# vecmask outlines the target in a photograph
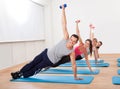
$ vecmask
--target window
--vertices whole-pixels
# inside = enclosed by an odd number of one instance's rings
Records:
[[[1,3],[0,8],[1,6],[0,14],[1,12],[0,19],[0,42],[6,42],[23,41],[27,41],[40,40],[44,40],[44,6],[40,5],[37,4],[32,2],[29,0],[1,0],[0,3]]]

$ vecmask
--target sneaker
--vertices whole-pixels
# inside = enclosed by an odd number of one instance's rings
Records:
[[[21,77],[21,75],[19,71],[16,72],[12,73],[11,74],[11,75],[13,79],[17,79]]]

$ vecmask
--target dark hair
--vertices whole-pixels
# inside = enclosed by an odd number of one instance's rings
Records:
[[[103,45],[102,41],[99,41],[100,44]],[[95,47],[98,49],[101,47],[99,46]]]
[[[90,39],[86,39],[87,42],[88,40],[90,44],[89,48],[91,57],[92,55],[92,41]]]
[[[95,47],[98,49],[101,47],[97,46]]]
[[[79,39],[79,36],[75,34],[72,34],[71,37],[73,36],[73,37],[77,38],[77,39],[76,43]]]
[[[103,45],[102,41],[98,41],[102,44],[100,45]]]

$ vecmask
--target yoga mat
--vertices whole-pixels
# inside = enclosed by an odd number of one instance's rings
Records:
[[[120,63],[118,63],[117,66],[120,67]]]
[[[117,70],[119,71],[117,71],[120,76],[120,69]]]
[[[48,70],[40,72],[40,73],[47,74],[73,74],[73,71],[69,69],[48,69]],[[78,69],[77,72],[77,74],[97,74],[101,71],[98,69],[93,70],[93,72],[92,72],[88,69]]]
[[[86,64],[86,60],[78,60],[77,59],[76,64]],[[89,60],[90,64],[95,64],[95,60]],[[98,61],[97,63],[104,63],[104,61],[100,60],[102,61]],[[71,64],[71,62],[67,62],[69,63],[65,63],[67,64]]]
[[[90,84],[94,78],[93,76],[81,76],[79,77],[84,79],[82,80],[74,80],[74,77],[72,76],[44,76],[38,75],[40,76],[37,75],[35,76],[33,76],[29,78],[23,78],[11,80],[9,81],[16,82],[35,82],[48,83],[58,83],[71,84]]]
[[[111,64],[107,63],[100,63],[98,64],[90,64],[92,68],[93,67],[107,67]],[[71,67],[73,65],[69,64],[62,64],[58,67]],[[87,67],[89,65],[85,64],[76,64],[78,68],[79,67]]]
[[[112,83],[116,85],[120,85],[120,76],[113,76],[112,79]]]
[[[120,58],[119,59],[118,57],[117,62],[120,62]]]
[[[86,64],[86,60],[78,60],[77,59],[76,64]],[[95,64],[95,60],[89,60],[90,64]],[[98,60],[97,63],[104,63],[104,60]],[[69,63],[65,63],[67,64],[71,64],[71,62],[67,62]]]
[[[85,63],[86,65],[86,60],[77,60],[76,63]],[[103,63],[105,61],[101,59],[96,61],[99,63]],[[93,60],[89,60],[90,63],[95,63],[95,62],[94,58]]]

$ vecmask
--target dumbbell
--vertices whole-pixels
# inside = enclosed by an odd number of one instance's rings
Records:
[[[64,8],[68,7],[67,6],[67,4],[64,4]],[[62,9],[62,6],[60,4],[59,8]]]

